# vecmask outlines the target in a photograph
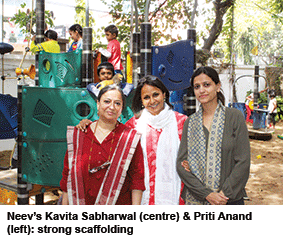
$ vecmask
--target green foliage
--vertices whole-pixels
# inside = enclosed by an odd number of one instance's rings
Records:
[[[238,59],[243,60],[244,64],[254,65],[255,56],[250,52],[254,47],[258,45],[258,57],[268,65],[275,65],[274,56],[283,56],[283,38],[282,15],[283,7],[282,9],[283,1],[281,0],[265,0],[267,1],[257,0],[252,1],[246,0],[237,0],[235,7],[234,33],[233,42],[233,46],[234,52]],[[228,12],[225,18],[225,22],[219,39],[215,43],[214,47],[218,50],[222,49],[223,50],[225,57],[224,63],[229,61],[229,45],[231,33],[230,29],[231,13]],[[281,66],[281,62],[275,64]]]
[[[261,92],[258,100],[258,104],[263,103],[268,103],[267,98],[267,92],[263,92],[262,94]],[[248,97],[252,92],[252,90],[248,90],[250,91],[247,91],[246,97]]]
[[[282,96],[278,96],[276,97],[277,103],[277,113],[278,113],[276,117],[275,116],[276,120],[276,121],[281,120],[283,120],[283,98]]]
[[[185,1],[171,0],[152,0],[151,2],[149,14],[149,20],[152,26],[152,43],[155,44],[157,43],[162,44],[166,41],[171,43],[181,39],[179,32],[188,28],[190,22],[194,1],[194,0]],[[101,0],[111,9],[110,14],[112,15],[114,24],[118,27],[119,31],[118,41],[122,44],[124,53],[129,49],[130,37],[131,32],[134,32],[135,27],[135,23],[138,22],[138,25],[145,20],[145,0],[137,0],[138,14],[138,19],[135,19],[135,14],[133,19],[134,25],[132,30],[131,27],[131,5],[131,1],[127,0],[112,0],[109,4],[105,0]],[[168,29],[172,30],[168,34]],[[176,33],[173,36],[172,32]]]
[[[79,24],[83,27],[86,27],[86,7],[85,0],[77,0],[75,1],[76,3],[75,10],[76,14],[74,20],[75,23]],[[92,31],[93,43],[97,43],[93,45],[93,48],[96,49],[101,46],[99,45],[100,35],[96,35],[98,34],[94,31]],[[89,14],[89,27],[93,27],[92,28],[96,25],[95,22],[95,20],[92,15],[90,11]]]
[[[75,23],[79,24],[83,27],[87,26],[86,25],[86,5],[84,0],[76,0],[75,13],[76,11],[75,19]],[[95,21],[90,12],[89,15],[89,25],[90,27],[95,26]]]
[[[236,36],[235,43],[235,51],[237,52],[238,56],[243,58],[244,60],[244,64],[247,65],[252,65],[254,64],[253,57],[251,53],[251,51],[256,45],[256,43],[251,33],[253,31],[249,29],[248,30],[247,32],[244,32]]]
[[[28,34],[28,33],[35,34],[33,27],[35,26],[36,22],[36,14],[34,10],[30,11],[29,8],[26,12],[25,10],[26,6],[26,3],[24,3],[20,5],[21,7],[16,14],[12,17],[10,21],[14,22],[20,28],[22,32]],[[54,24],[53,20],[55,19],[53,15],[53,12],[48,10],[45,10],[45,24],[46,22],[47,26],[52,27],[54,26]],[[32,29],[30,25],[32,21]]]

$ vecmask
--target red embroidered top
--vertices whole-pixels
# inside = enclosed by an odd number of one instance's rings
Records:
[[[89,169],[100,166],[108,160],[110,149],[111,151],[111,157],[114,152],[118,142],[119,138],[123,131],[125,126],[123,124],[119,124],[103,141],[101,144],[98,141],[91,130],[89,125],[87,131],[86,136],[84,140],[83,155],[83,164],[82,166],[84,186],[86,200],[86,204],[94,204],[101,185],[107,169],[102,169],[93,174],[89,173]],[[144,179],[144,166],[143,155],[141,146],[139,141],[137,146],[133,157],[128,170],[126,178],[121,190],[116,205],[121,204],[130,205],[132,202],[131,191],[136,189],[137,190],[145,190]],[[64,161],[64,166],[62,174],[62,178],[60,182],[60,186],[63,192],[67,192],[67,178],[69,173],[68,160],[68,155],[67,150]],[[114,140],[113,137],[113,132],[115,132]],[[91,156],[91,159],[89,163],[89,156]]]
[[[156,152],[160,135],[161,135],[162,129],[159,130],[154,128],[149,125],[147,125],[146,136],[147,141],[147,145],[146,149],[148,157],[147,157],[149,173],[149,191],[150,189],[149,205],[154,205],[155,203],[155,189],[156,167]],[[179,113],[178,112],[174,112],[176,117],[177,122],[177,126],[179,139],[181,140],[183,128],[184,123],[187,118],[187,116]],[[135,128],[137,123],[137,119],[133,116],[131,119],[126,122],[127,127]],[[184,203],[183,199],[180,197],[179,205],[183,205]],[[183,188],[183,182],[182,184],[182,190]],[[180,194],[181,196],[181,191]]]

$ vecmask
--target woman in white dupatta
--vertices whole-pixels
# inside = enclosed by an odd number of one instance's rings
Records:
[[[244,118],[240,111],[236,109],[224,107],[224,96],[221,91],[221,83],[217,72],[212,67],[199,67],[192,76],[191,82],[196,98],[201,104],[200,109],[195,113],[189,117],[185,123],[177,161],[177,170],[181,178],[185,185],[182,196],[187,204],[205,204],[220,205],[231,204],[244,205],[243,199],[246,195],[245,188],[249,175],[250,161],[250,147],[248,133]]]
[[[133,111],[136,115],[125,124],[135,128],[142,134],[141,143],[144,156],[145,178],[145,182],[146,190],[143,192],[142,205],[170,205],[185,204],[180,196],[181,192],[181,181],[176,170],[176,162],[178,150],[180,142],[182,129],[187,116],[179,113],[172,110],[172,106],[169,101],[169,91],[158,77],[147,75],[139,81],[134,96],[132,106]]]

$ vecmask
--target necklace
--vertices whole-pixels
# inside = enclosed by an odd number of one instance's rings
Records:
[[[118,126],[118,123],[115,124],[115,126],[112,137],[109,153],[109,155],[106,162],[105,162],[101,165],[90,169],[91,154],[93,147],[94,139],[96,131],[98,124],[98,120],[97,122],[94,131],[93,138],[91,143],[89,159],[88,165],[88,169],[89,173],[93,174],[94,173],[98,172],[98,171],[107,167],[111,164],[111,162],[110,160],[113,147],[114,139],[116,131],[116,127]]]

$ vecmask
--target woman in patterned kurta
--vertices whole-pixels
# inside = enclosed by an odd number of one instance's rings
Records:
[[[125,124],[137,129],[142,134],[141,143],[144,155],[145,177],[145,182],[146,190],[143,194],[142,204],[147,205],[172,205],[183,204],[183,200],[180,198],[181,190],[181,181],[176,171],[176,160],[182,132],[183,125],[188,116],[179,113],[172,110],[172,106],[169,101],[169,91],[157,77],[149,75],[140,80],[135,92],[132,106],[134,113],[138,114]]]
[[[228,108],[224,106],[224,96],[221,91],[221,83],[217,72],[212,67],[199,67],[192,76],[191,82],[196,98],[201,104],[200,109],[189,117],[185,123],[178,155],[177,164],[177,170],[184,184],[182,196],[188,205],[197,204],[225,205],[227,204],[244,205],[243,197],[246,197],[245,186],[249,177],[250,159],[250,148],[248,132],[243,115],[239,110],[232,108]]]

